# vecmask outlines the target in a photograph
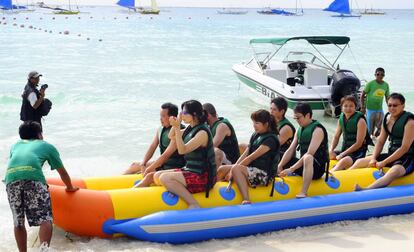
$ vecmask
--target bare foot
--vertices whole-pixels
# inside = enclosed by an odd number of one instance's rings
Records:
[[[251,203],[251,201],[247,200],[243,200],[241,204],[242,205],[250,205]]]
[[[299,199],[306,198],[307,196],[307,194],[305,193],[300,193],[296,195],[296,198]]]
[[[187,209],[196,209],[201,208],[200,205],[196,204],[190,204]]]
[[[360,186],[361,185],[355,184],[354,191],[359,191],[366,190]]]

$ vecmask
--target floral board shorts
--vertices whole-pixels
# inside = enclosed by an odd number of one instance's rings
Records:
[[[251,187],[255,187],[261,185],[265,186],[267,183],[268,177],[266,172],[262,170],[255,167],[247,167],[248,177],[248,181]]]
[[[9,204],[12,211],[15,227],[24,226],[25,219],[25,215],[30,226],[39,226],[43,222],[48,221],[53,222],[53,218],[51,206],[50,196],[47,185],[39,181],[24,180],[20,180],[7,184],[6,188]]]

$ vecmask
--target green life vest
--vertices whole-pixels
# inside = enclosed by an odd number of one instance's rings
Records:
[[[219,116],[219,120],[214,123],[211,127],[212,136],[214,137],[216,134],[216,130],[217,128],[220,123],[225,123],[229,128],[231,132],[231,135],[224,138],[222,142],[218,147],[221,150],[226,154],[227,159],[233,163],[234,165],[240,156],[240,152],[237,139],[234,128],[233,127],[230,122],[226,119]]]
[[[157,170],[164,170],[183,167],[185,165],[185,161],[184,156],[179,154],[178,151],[175,151],[163,165]],[[159,131],[159,144],[160,154],[162,155],[170,144],[170,140],[168,136],[170,131],[172,127],[167,128],[163,127],[161,127]],[[182,129],[185,126],[181,125]]]
[[[298,136],[300,156],[302,157],[308,150],[310,143],[311,142],[313,133],[316,128],[319,127],[323,130],[324,134],[324,138],[322,142],[316,152],[314,156],[314,158],[318,160],[321,165],[322,165],[329,161],[328,146],[328,135],[326,130],[322,124],[315,120],[311,120],[313,121],[307,126],[305,128],[301,127],[298,130]]]
[[[346,116],[342,112],[339,119],[339,123],[343,134],[342,152],[349,148],[351,146],[357,141],[358,123],[360,119],[366,120],[364,114],[358,111],[357,111],[346,121]],[[367,145],[370,144],[371,140],[367,129],[364,142],[360,150],[365,150],[367,149]]]
[[[200,174],[207,172],[208,176],[208,181],[206,185],[205,195],[208,199],[210,189],[212,188],[217,169],[215,161],[215,155],[214,151],[213,138],[210,129],[204,124],[199,124],[192,128],[189,126],[187,127],[183,134],[184,143],[188,143],[200,130],[206,131],[208,135],[208,143],[206,147],[200,147],[193,151],[184,155],[186,161],[186,165],[182,170],[194,172]]]
[[[386,114],[384,118],[383,125],[384,128],[388,134],[390,143],[389,146],[388,153],[391,154],[401,147],[403,139],[405,126],[408,120],[410,119],[414,119],[414,115],[412,113],[404,111],[400,116],[395,122],[392,128],[391,133],[389,130],[387,126],[387,121],[389,113]],[[414,156],[414,142],[410,147],[408,151],[405,155],[409,155]]]
[[[279,161],[280,153],[280,146],[279,141],[275,133],[267,132],[268,133],[260,134],[254,133],[250,139],[249,148],[249,154],[251,154],[255,151],[262,145],[264,141],[270,138],[273,138],[276,144],[277,148],[274,150],[270,150],[250,163],[249,166],[255,167],[266,172],[269,177],[273,178]]]
[[[281,129],[286,126],[290,127],[292,130],[293,134],[294,135],[290,138],[282,145],[280,147],[281,157],[285,151],[289,148],[291,143],[292,143],[296,130],[292,123],[286,118],[285,118],[277,123],[279,132],[280,134]]]
[[[183,137],[184,143],[188,143],[200,130],[206,131],[208,135],[208,147],[199,147],[191,152],[184,155],[185,161],[186,159],[186,164],[183,170],[194,172],[200,174],[207,172],[214,177],[216,174],[216,169],[214,149],[212,139],[212,135],[208,127],[204,124],[200,124],[192,128],[189,125],[184,132]]]

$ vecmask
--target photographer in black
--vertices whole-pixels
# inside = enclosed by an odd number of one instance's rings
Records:
[[[42,85],[38,91],[37,87],[39,83],[40,79],[42,75],[35,71],[33,71],[28,74],[28,81],[24,89],[22,96],[22,103],[20,115],[20,119],[25,122],[26,121],[35,121],[41,124],[41,120],[42,116],[46,116],[49,112],[52,104],[49,100],[44,98],[45,96],[45,91],[49,85],[46,84]]]

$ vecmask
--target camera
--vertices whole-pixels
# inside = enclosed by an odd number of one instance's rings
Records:
[[[48,84],[45,84],[41,85],[41,88],[39,88],[44,90],[48,88]]]

